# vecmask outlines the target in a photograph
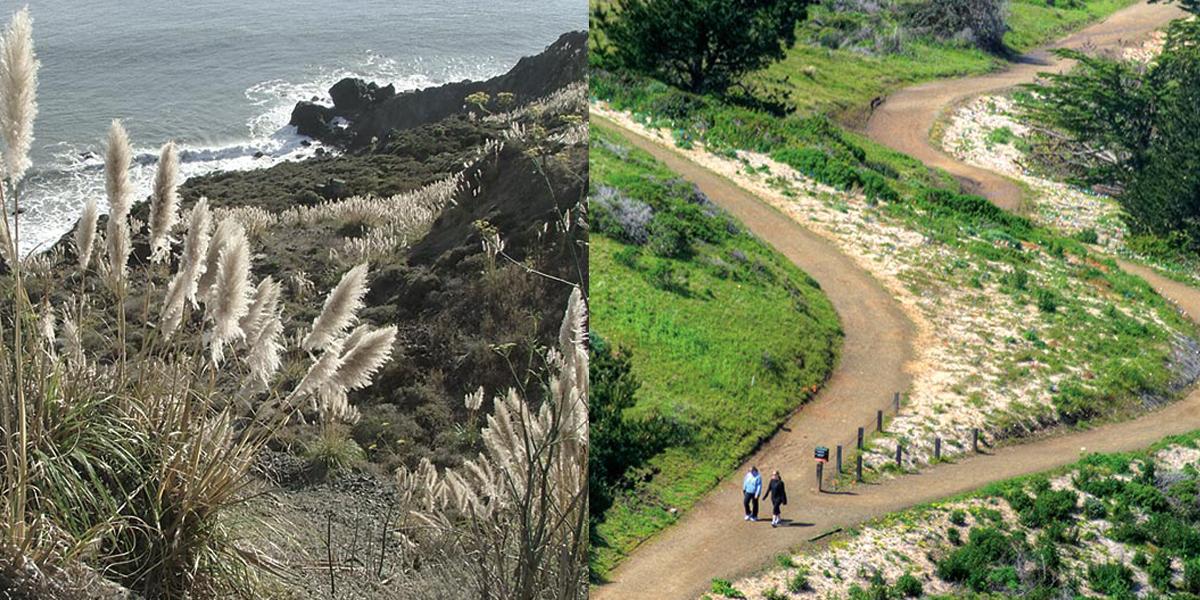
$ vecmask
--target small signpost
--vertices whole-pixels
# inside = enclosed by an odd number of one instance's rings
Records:
[[[816,463],[816,471],[818,488],[818,492],[823,492],[823,467],[829,458],[829,448],[822,446],[817,446],[814,452],[814,456]]]

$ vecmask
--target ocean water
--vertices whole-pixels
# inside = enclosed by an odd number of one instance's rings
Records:
[[[71,228],[87,199],[94,196],[104,209],[102,155],[104,135],[112,119],[122,118],[134,144],[138,201],[148,195],[159,146],[172,139],[181,147],[182,172],[186,176],[221,170],[256,168],[309,156],[313,152],[287,124],[292,106],[299,100],[327,97],[327,89],[343,76],[358,76],[405,91],[463,79],[482,79],[506,71],[522,56],[537,53],[564,32],[588,27],[585,0],[223,0],[28,0],[34,23],[35,49],[41,62],[33,166],[22,191],[21,244],[24,253],[43,249]],[[12,2],[0,16],[5,22],[19,4]]]

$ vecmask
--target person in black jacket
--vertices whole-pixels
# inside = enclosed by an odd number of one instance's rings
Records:
[[[773,473],[763,497],[764,500],[770,498],[773,510],[772,527],[778,526],[781,521],[781,506],[787,504],[787,499],[785,485],[778,470],[775,470]]]

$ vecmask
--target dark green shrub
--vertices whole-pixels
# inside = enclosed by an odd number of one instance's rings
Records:
[[[808,578],[808,572],[802,569],[793,576],[788,582],[788,591],[795,593],[801,593],[807,591],[811,588]]]
[[[952,551],[936,563],[936,574],[944,580],[954,583],[964,583],[973,590],[979,592],[988,590],[996,581],[991,577],[993,566],[1011,564],[1018,554],[1014,545],[1015,541],[999,530],[991,527],[976,527],[971,530],[966,544]]]
[[[966,525],[966,512],[961,509],[953,509],[948,518],[949,522],[960,527]]]
[[[1192,594],[1200,595],[1200,556],[1195,556],[1185,561],[1183,572],[1183,576],[1182,589]]]
[[[895,593],[901,597],[910,598],[914,598],[922,596],[924,592],[923,586],[919,579],[907,572],[898,578],[894,586]]]
[[[1095,498],[1089,498],[1085,501],[1084,508],[1084,512],[1087,518],[1094,520],[1104,519],[1107,515],[1107,510],[1103,502]]]
[[[1082,243],[1089,244],[1097,244],[1099,240],[1097,232],[1091,228],[1078,231],[1074,236],[1074,238]]]
[[[1042,288],[1035,291],[1035,301],[1039,310],[1044,313],[1055,313],[1061,301],[1058,297],[1052,290]]]
[[[717,594],[730,598],[745,599],[745,594],[733,587],[730,581],[718,578],[711,581],[711,592]]]
[[[951,527],[947,529],[947,538],[950,543],[956,546],[961,545],[962,541],[960,532],[956,527]]]
[[[686,258],[692,254],[692,244],[689,225],[674,215],[663,213],[658,213],[652,218],[647,227],[647,247],[657,255],[670,258]]]
[[[1102,564],[1095,564],[1089,565],[1087,573],[1088,582],[1094,591],[1111,596],[1127,596],[1133,591],[1133,571],[1127,566],[1119,562],[1109,562]]]
[[[1154,588],[1163,592],[1170,591],[1173,574],[1171,555],[1168,552],[1160,550],[1154,555],[1146,569],[1149,581]]]

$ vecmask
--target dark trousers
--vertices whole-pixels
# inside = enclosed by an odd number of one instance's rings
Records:
[[[745,514],[755,518],[758,516],[759,504],[759,500],[756,494],[745,492],[743,502]]]
[[[781,502],[774,500],[772,502],[773,516],[779,517],[781,513]]]

